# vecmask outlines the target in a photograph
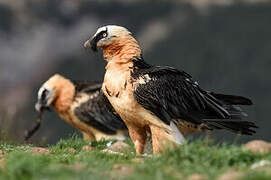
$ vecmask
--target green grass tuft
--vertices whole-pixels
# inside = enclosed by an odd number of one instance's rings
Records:
[[[35,154],[31,154],[32,145],[8,143],[1,144],[0,148],[5,154],[2,158],[4,162],[0,161],[0,179],[14,180],[19,179],[25,180],[38,179],[116,179],[185,179],[192,174],[200,174],[212,179],[216,179],[222,174],[229,171],[237,171],[243,174],[242,179],[271,179],[271,165],[258,169],[251,169],[251,165],[262,160],[266,160],[271,161],[271,154],[262,155],[252,153],[241,148],[241,146],[237,145],[207,143],[203,140],[199,140],[191,142],[187,142],[180,147],[174,150],[168,151],[163,154],[144,158],[136,156],[132,146],[122,155],[103,153],[100,151],[106,148],[108,143],[117,141],[115,140],[104,140],[88,143],[74,135],[71,139],[61,140],[55,145],[46,147],[51,151],[51,154],[45,154],[39,155]],[[88,151],[82,150],[82,146],[89,145],[90,143],[94,150]],[[132,145],[131,140],[125,140],[126,143]],[[134,162],[134,158],[140,159],[140,162]],[[69,151],[71,147],[76,151]]]

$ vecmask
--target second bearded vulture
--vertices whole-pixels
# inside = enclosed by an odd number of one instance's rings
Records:
[[[250,99],[240,96],[219,94],[202,89],[197,82],[193,80],[189,74],[181,70],[165,66],[154,66],[147,63],[142,56],[140,47],[138,43],[129,31],[124,27],[113,25],[108,25],[98,29],[94,36],[84,44],[85,48],[91,48],[95,51],[100,47],[103,51],[104,58],[107,62],[105,75],[102,89],[115,110],[123,120],[127,126],[137,154],[143,153],[148,131],[152,135],[153,151],[154,154],[159,153],[165,150],[164,144],[181,144],[183,140],[183,135],[190,132],[195,132],[204,130],[223,129],[242,134],[251,135],[256,132],[252,129],[257,127],[253,122],[243,121],[241,118],[247,115],[237,105],[251,105],[252,103]]]
[[[91,141],[91,140],[110,139],[119,139],[121,140],[127,137],[127,129],[125,125],[118,114],[114,110],[110,103],[104,94],[101,90],[101,83],[97,83],[84,81],[73,81],[62,76],[58,74],[56,74],[51,77],[43,84],[39,90],[38,95],[38,101],[35,107],[38,112],[42,112],[43,109],[47,109],[51,107],[58,113],[61,118],[71,125],[77,129],[82,132],[84,140]]]

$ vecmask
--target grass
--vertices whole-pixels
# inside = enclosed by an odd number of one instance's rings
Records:
[[[262,160],[266,160],[271,161],[271,154],[262,155],[253,153],[245,150],[241,147],[237,145],[217,144],[208,144],[202,140],[185,143],[182,147],[171,151],[168,151],[163,154],[144,158],[138,157],[134,154],[134,149],[131,145],[123,155],[110,154],[101,152],[106,146],[109,141],[92,142],[93,150],[89,151],[82,150],[82,147],[88,144],[81,139],[73,136],[70,140],[60,140],[56,145],[45,147],[51,151],[51,154],[34,154],[30,152],[34,145],[7,143],[0,144],[0,149],[6,154],[1,157],[5,160],[0,162],[0,178],[7,180],[20,179],[24,180],[39,179],[107,179],[166,179],[186,179],[191,175],[196,173],[204,176],[208,179],[217,179],[222,174],[229,171],[235,171],[240,172],[244,175],[240,179],[271,179],[271,166],[264,167],[252,170],[251,165]],[[69,148],[74,148],[76,151],[70,151]],[[127,140],[128,145],[132,143]],[[135,162],[135,157],[138,162]]]

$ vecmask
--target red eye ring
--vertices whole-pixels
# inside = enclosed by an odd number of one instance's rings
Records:
[[[49,92],[50,91],[46,90],[44,92],[47,96]]]

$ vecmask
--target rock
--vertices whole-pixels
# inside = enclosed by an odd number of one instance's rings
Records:
[[[82,150],[85,151],[90,151],[94,148],[90,145],[86,145],[82,147]]]
[[[121,141],[119,141],[115,143],[114,144],[107,148],[107,150],[110,150],[116,152],[125,152],[128,147],[129,149],[129,145]]]
[[[271,162],[266,160],[262,160],[260,161],[255,163],[251,165],[251,169],[256,169],[266,166],[270,166],[271,164]]]
[[[191,180],[207,180],[208,179],[205,175],[199,174],[193,174],[187,177],[189,178],[186,179]]]
[[[32,147],[31,153],[36,154],[51,154],[50,150],[49,150],[45,148],[38,147],[34,147],[33,149]]]
[[[233,171],[229,171],[223,174],[218,177],[218,180],[236,180],[242,178],[243,174],[242,172]]]
[[[265,154],[271,152],[271,143],[266,142],[262,140],[254,140],[252,141],[251,141],[244,145],[244,149],[251,151],[251,152]]]
[[[115,154],[123,156],[126,154],[120,152],[116,152],[108,149],[101,150],[102,153]]]
[[[151,154],[143,153],[145,154],[137,155],[137,156],[141,158],[149,158],[154,156]],[[160,155],[158,154],[159,155],[154,155],[157,157]]]
[[[121,141],[119,141],[117,142],[105,149],[100,152],[112,154],[125,155],[123,152],[126,152],[127,148],[129,148],[129,145]]]
[[[77,151],[73,148],[68,148],[67,151],[70,152],[75,152]]]

